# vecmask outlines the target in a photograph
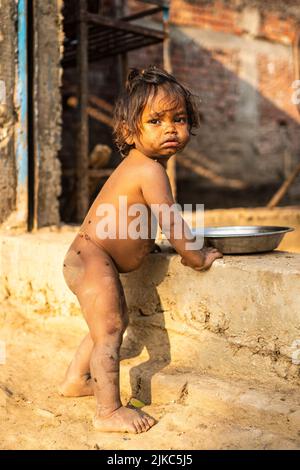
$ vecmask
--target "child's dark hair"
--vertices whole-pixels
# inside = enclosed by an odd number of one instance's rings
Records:
[[[164,70],[160,69],[155,66],[150,66],[145,69],[140,69],[132,68],[129,73],[126,81],[125,90],[118,100],[115,107],[114,114],[114,133],[116,145],[124,158],[134,146],[126,143],[126,139],[131,135],[138,135],[140,131],[140,122],[143,111],[150,95],[155,96],[159,86],[163,86],[167,93],[171,95],[173,100],[178,102],[180,98],[184,98],[186,106],[189,128],[190,132],[199,126],[200,119],[198,107],[196,103],[196,98],[187,88],[182,85],[171,75]]]

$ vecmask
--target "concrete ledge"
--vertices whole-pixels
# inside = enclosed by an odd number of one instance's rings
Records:
[[[237,424],[242,424],[246,420],[251,420],[252,426],[258,426],[263,421],[264,427],[270,431],[274,431],[274,423],[285,430],[285,435],[290,437],[297,438],[300,424],[300,403],[299,390],[296,388],[287,394],[284,390],[274,390],[270,396],[270,388],[249,388],[249,381],[228,382],[215,377],[204,375],[197,375],[192,371],[188,372],[171,366],[153,376],[151,382],[151,397],[147,396],[149,384],[147,376],[140,376],[140,386],[138,391],[135,387],[136,383],[133,379],[132,365],[129,361],[127,365],[122,363],[121,372],[121,382],[123,394],[130,397],[133,390],[135,396],[147,404],[154,403],[158,404],[177,403],[193,406],[196,413],[210,412],[228,417],[234,416]]]
[[[238,379],[246,375],[249,380],[285,385],[300,383],[300,366],[292,362],[292,357],[300,359],[295,341],[300,339],[300,255],[277,251],[257,256],[226,256],[215,263],[208,273],[198,273],[182,266],[178,255],[167,253],[149,255],[143,266],[137,272],[121,275],[130,312],[131,324],[124,339],[123,352],[126,358],[145,355],[146,359],[139,367],[139,372],[148,371],[152,376],[171,363],[175,367],[184,367],[199,373],[207,373],[228,379]],[[0,235],[0,270],[1,274],[0,291],[0,301],[5,299],[16,300],[25,308],[57,315],[71,315],[80,313],[77,300],[65,285],[61,270],[64,255],[73,237],[74,232],[52,233],[42,232],[15,236]]]

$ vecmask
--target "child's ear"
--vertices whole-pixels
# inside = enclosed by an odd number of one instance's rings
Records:
[[[132,134],[128,132],[129,133],[125,134],[125,142],[129,145],[133,145],[134,143],[134,139]]]
[[[123,120],[123,133],[125,140],[125,142],[129,145],[133,145],[134,143],[133,135],[132,134],[129,129],[128,125]]]

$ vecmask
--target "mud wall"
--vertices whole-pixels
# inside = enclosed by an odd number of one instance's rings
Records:
[[[299,368],[300,350],[300,274],[299,270],[300,254],[275,251],[271,253],[239,256],[228,256],[216,261],[208,273],[198,273],[181,265],[179,255],[170,252],[161,244],[162,253],[150,254],[138,270],[121,275],[130,317],[130,323],[123,346],[128,353],[128,358],[137,356],[145,349],[146,361],[139,368],[140,374],[155,369],[156,373],[171,362],[173,366],[196,373],[206,373],[226,379],[245,379],[275,385],[300,384]],[[65,284],[61,267],[65,254],[75,232],[41,230],[37,233],[17,236],[0,235],[0,302],[7,300],[18,305],[18,309],[43,314],[70,316],[80,314],[79,302]]]

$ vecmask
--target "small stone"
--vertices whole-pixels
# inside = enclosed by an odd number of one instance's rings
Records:
[[[36,414],[38,414],[40,416],[47,418],[53,418],[55,417],[54,413],[48,410],[44,409],[42,409],[38,408],[37,410],[36,408]]]

